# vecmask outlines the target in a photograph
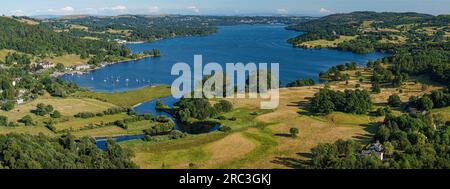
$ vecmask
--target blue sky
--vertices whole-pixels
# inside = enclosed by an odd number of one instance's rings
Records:
[[[2,1],[0,8],[0,14],[11,15],[59,15],[82,14],[105,15],[132,14],[189,14],[212,15],[252,15],[275,14],[310,15],[324,15],[334,13],[350,12],[359,10],[388,11],[405,12],[410,11],[434,14],[450,14],[450,0],[16,0],[12,1]]]

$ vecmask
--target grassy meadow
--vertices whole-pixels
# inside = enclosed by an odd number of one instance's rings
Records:
[[[106,93],[84,92],[80,92],[74,96],[96,99],[106,102],[114,104],[118,106],[131,107],[150,100],[165,97],[170,96],[171,92],[170,87],[166,86],[151,86],[131,91],[115,93]]]
[[[358,36],[341,36],[337,39],[332,41],[326,40],[317,40],[305,42],[302,43],[298,46],[302,46],[308,48],[314,48],[318,47],[325,48],[332,48],[337,47],[338,44],[347,41],[349,41],[356,38]]]
[[[362,143],[369,143],[378,126],[378,122],[384,121],[384,117],[376,117],[368,115],[357,115],[339,112],[335,112],[326,116],[309,114],[307,105],[308,99],[325,86],[323,84],[310,87],[284,88],[280,90],[280,105],[277,109],[269,111],[260,111],[260,101],[256,99],[245,99],[231,100],[235,108],[232,112],[224,114],[227,120],[218,120],[224,125],[233,128],[231,133],[214,132],[209,134],[193,135],[183,139],[159,142],[146,142],[138,140],[125,142],[121,145],[134,151],[136,156],[133,160],[142,168],[158,169],[163,168],[223,168],[227,169],[234,168],[303,168],[311,156],[311,149],[321,143],[329,143],[341,139],[353,139]],[[382,88],[381,94],[371,94],[374,104],[374,110],[379,106],[384,106],[387,102],[388,97],[393,94],[399,94],[405,103],[410,96],[421,95],[441,87],[431,85],[424,91],[421,83],[414,78],[399,88]],[[370,81],[371,73],[358,69],[362,74],[361,78],[356,76],[356,71],[349,71],[351,78],[348,84],[344,82],[332,82],[330,87],[335,90],[355,89],[355,84],[360,84],[362,89],[371,89]],[[299,132],[298,138],[292,138],[289,133],[290,128],[297,128]],[[436,111],[446,114],[448,120],[450,114],[448,108]],[[236,118],[236,122],[227,119],[232,117]]]
[[[157,87],[149,87],[123,93],[105,93],[85,92],[65,98],[52,97],[46,94],[28,103],[18,105],[12,110],[7,112],[0,110],[0,114],[8,117],[9,121],[16,121],[29,114],[35,123],[35,126],[25,126],[22,124],[16,127],[0,127],[0,134],[13,133],[11,132],[26,133],[37,135],[41,133],[46,135],[53,136],[59,135],[65,132],[69,132],[78,137],[87,136],[99,137],[102,136],[113,136],[135,134],[142,134],[144,130],[149,128],[155,124],[147,120],[128,124],[127,130],[114,126],[109,126],[105,124],[132,117],[124,113],[112,115],[107,115],[100,117],[96,117],[83,119],[74,117],[77,113],[84,112],[100,113],[110,108],[121,106],[125,106],[129,107],[146,101],[170,95],[170,89],[164,85]],[[52,105],[55,109],[61,113],[61,118],[53,119],[55,130],[54,132],[45,127],[45,122],[51,119],[50,115],[42,116],[38,116],[32,113],[40,102],[46,105]]]
[[[80,65],[87,64],[88,60],[89,59],[81,59],[80,55],[72,54],[68,54],[66,55],[54,57],[48,57],[43,60],[56,64],[58,63],[62,63],[64,66],[68,67]]]

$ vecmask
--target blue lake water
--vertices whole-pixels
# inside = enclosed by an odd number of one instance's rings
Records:
[[[286,30],[284,26],[276,25],[240,25],[220,27],[219,32],[213,35],[201,37],[183,37],[158,41],[153,43],[133,44],[128,45],[134,53],[156,48],[161,50],[161,58],[148,58],[111,65],[83,75],[66,75],[61,78],[67,81],[76,82],[79,86],[102,92],[115,92],[131,90],[151,85],[165,84],[170,85],[177,76],[170,75],[172,65],[181,62],[188,63],[192,67],[195,55],[203,55],[203,63],[216,62],[223,65],[227,63],[280,63],[280,79],[283,85],[298,79],[312,78],[318,81],[318,74],[328,69],[332,66],[352,61],[365,65],[368,60],[374,60],[384,57],[383,53],[358,54],[327,49],[311,49],[293,48],[291,44],[287,43],[288,39],[296,36],[302,33]],[[135,109],[138,114],[151,113],[155,115],[163,115],[174,118],[165,112],[157,112],[155,108],[156,100],[140,104]],[[142,139],[143,135],[136,136],[124,136],[113,138],[119,142],[131,140]],[[106,138],[97,138],[97,146],[105,150]],[[166,105],[172,106],[177,100],[171,97],[162,99]]]
[[[133,44],[128,45],[135,53],[156,48],[161,50],[162,57],[158,58],[149,58],[112,65],[83,75],[68,75],[61,77],[65,80],[75,82],[80,86],[96,91],[111,92],[130,90],[150,85],[165,84],[171,84],[177,76],[171,76],[170,72],[173,64],[183,62],[193,65],[194,55],[203,55],[203,63],[216,62],[223,65],[227,63],[280,63],[280,79],[283,85],[295,80],[303,78],[311,78],[318,79],[318,73],[326,70],[332,66],[352,61],[364,64],[369,60],[374,60],[383,57],[383,53],[358,54],[327,49],[311,49],[293,48],[291,44],[287,43],[288,39],[302,33],[286,30],[284,26],[276,25],[240,25],[238,26],[228,26],[220,27],[219,32],[210,36],[198,37],[183,37],[158,41],[153,43]]]

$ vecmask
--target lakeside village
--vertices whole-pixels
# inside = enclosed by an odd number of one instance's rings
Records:
[[[48,71],[51,72],[50,77],[57,78],[63,76],[67,74],[74,75],[82,75],[97,69],[103,68],[107,66],[123,62],[137,60],[152,57],[161,57],[160,52],[157,48],[152,50],[147,50],[141,53],[132,54],[129,58],[111,62],[102,62],[96,65],[90,64],[84,64],[74,65],[66,67],[61,63],[56,63],[48,61],[38,60],[40,61],[30,62],[34,69],[31,74],[36,74],[46,72]],[[16,97],[14,100],[8,100],[12,101],[18,105],[21,105],[31,101],[34,99],[31,92],[24,89],[18,89]],[[13,79],[11,84],[14,87],[23,79],[20,77]],[[1,95],[4,91],[0,89],[0,93]],[[12,62],[13,65],[17,64],[17,62]]]

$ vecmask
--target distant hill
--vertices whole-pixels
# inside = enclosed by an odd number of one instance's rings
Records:
[[[117,44],[112,42],[88,40],[82,39],[65,32],[55,32],[50,24],[46,23],[34,24],[28,24],[9,17],[0,17],[0,42],[0,49],[9,49],[31,54],[34,55],[60,55],[68,53],[71,54],[83,54],[87,55],[92,54],[102,54],[119,55],[123,47]]]
[[[62,17],[62,15],[37,15],[33,16],[29,16],[32,18],[41,20],[48,19],[52,19]]]

